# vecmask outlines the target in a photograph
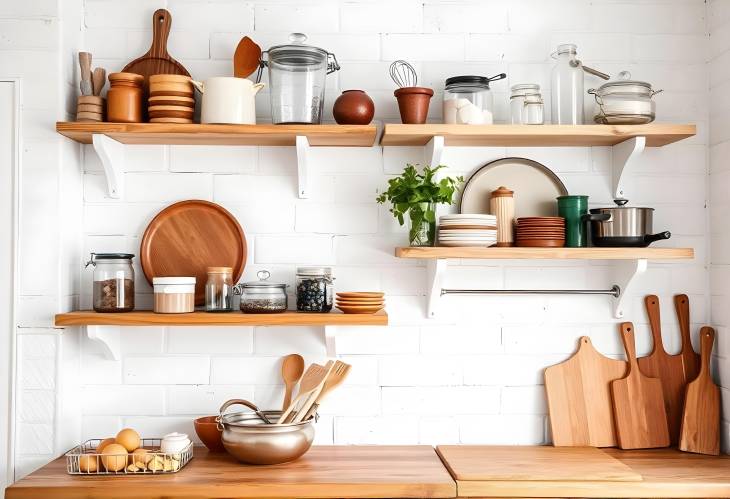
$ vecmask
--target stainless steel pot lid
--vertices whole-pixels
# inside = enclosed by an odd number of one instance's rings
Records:
[[[628,210],[649,210],[654,211],[654,208],[646,207],[642,207],[626,206],[628,202],[628,199],[615,199],[614,202],[617,206],[609,207],[605,207],[593,208],[588,211],[591,213],[599,213],[603,210],[615,210],[619,209]]]
[[[270,272],[266,270],[262,270],[257,273],[258,281],[253,281],[242,283],[241,286],[242,289],[255,289],[256,291],[278,289],[285,290],[288,284],[281,283],[269,282],[268,279],[270,276]]]

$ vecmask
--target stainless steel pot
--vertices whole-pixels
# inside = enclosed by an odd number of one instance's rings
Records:
[[[672,237],[669,231],[652,234],[653,208],[641,207],[625,207],[627,200],[615,200],[616,207],[590,209],[588,214],[582,218],[591,223],[591,237],[594,246],[607,247],[645,247],[653,242]]]
[[[222,432],[222,443],[226,450],[240,462],[257,465],[278,464],[296,460],[309,450],[314,438],[314,418],[299,423],[287,424],[267,424],[255,413],[248,412],[224,414],[231,405],[243,405],[254,410],[256,406],[245,400],[239,399],[233,399],[224,403],[219,410],[219,415],[216,420],[219,428]],[[275,422],[279,417],[282,411],[263,411],[267,418]]]

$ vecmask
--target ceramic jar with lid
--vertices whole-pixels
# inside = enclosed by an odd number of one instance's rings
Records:
[[[194,311],[195,299],[195,291],[196,277],[153,277],[154,303],[154,313],[189,313]]]
[[[144,94],[143,87],[144,77],[138,74],[121,72],[109,74],[110,88],[107,94],[107,119],[109,122],[128,123],[138,123],[143,121],[143,98]]]
[[[258,281],[254,281],[243,283],[237,288],[241,295],[240,310],[245,313],[281,313],[287,311],[288,299],[286,292],[287,285],[282,283],[269,282],[270,272],[262,270],[257,273]]]

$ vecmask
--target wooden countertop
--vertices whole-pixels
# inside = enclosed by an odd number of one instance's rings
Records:
[[[410,498],[414,497],[445,498],[456,497],[456,485],[431,446],[314,446],[307,454],[293,463],[271,466],[248,466],[239,464],[228,455],[210,453],[204,448],[196,446],[194,459],[178,473],[153,476],[72,476],[67,474],[64,457],[57,459],[6,489],[5,499],[36,498],[46,497],[55,499],[78,498],[261,498],[283,497],[324,498]]]

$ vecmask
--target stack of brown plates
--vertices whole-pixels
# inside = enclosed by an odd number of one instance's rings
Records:
[[[99,96],[90,95],[88,96],[79,96],[77,102],[77,108],[76,121],[85,121],[100,122],[104,121],[105,109],[105,103],[103,98]]]
[[[384,308],[384,293],[380,292],[342,292],[337,294],[337,302],[336,307],[344,313],[349,314],[373,314]]]
[[[516,246],[527,247],[563,247],[565,243],[565,219],[561,217],[525,217],[517,219],[515,230]]]
[[[165,123],[192,123],[195,107],[194,89],[189,76],[166,74],[157,74],[149,76],[148,118],[150,122]]]

